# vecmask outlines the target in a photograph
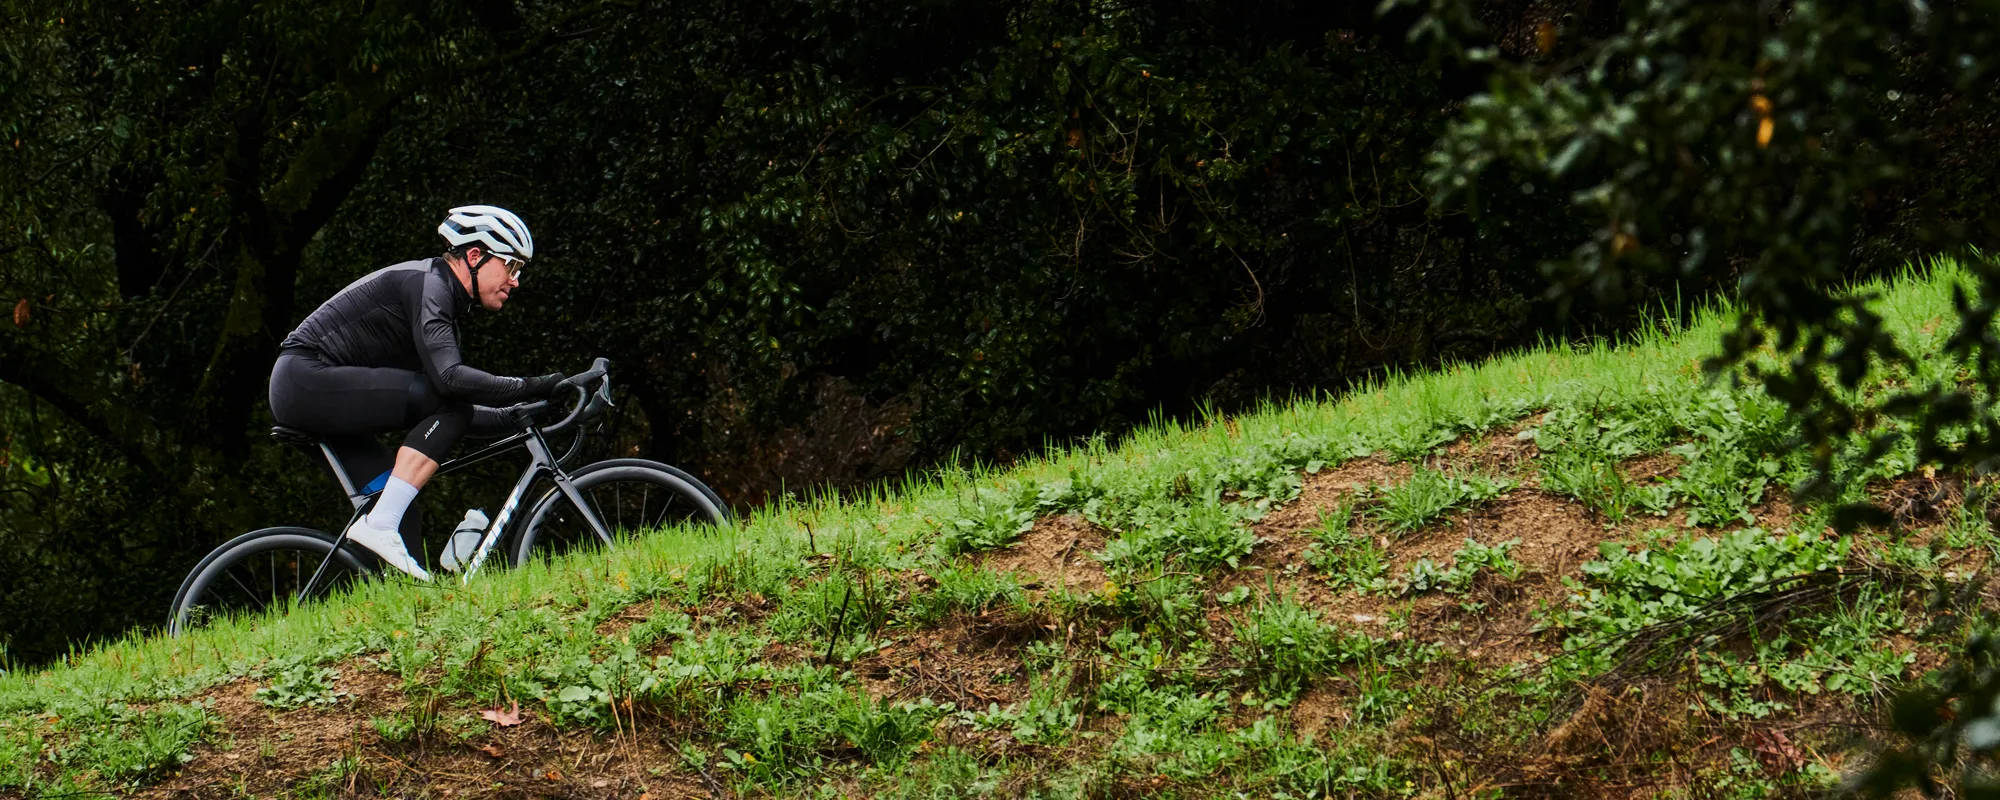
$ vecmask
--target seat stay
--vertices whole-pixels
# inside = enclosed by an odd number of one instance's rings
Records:
[[[362,514],[361,505],[357,504],[356,509],[347,524],[342,526],[340,533],[335,536],[330,550],[327,555],[315,569],[312,577],[301,585],[295,598],[295,603],[302,603],[310,598],[328,568],[337,558],[342,546],[347,540],[347,532]]]

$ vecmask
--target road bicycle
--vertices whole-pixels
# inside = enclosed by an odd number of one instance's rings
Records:
[[[712,490],[687,472],[663,463],[635,458],[611,458],[568,470],[590,431],[587,425],[613,406],[607,360],[599,358],[590,370],[568,381],[578,395],[562,420],[547,426],[538,422],[560,407],[554,399],[522,403],[502,410],[519,430],[474,452],[439,465],[439,476],[514,450],[525,449],[530,459],[460,573],[460,582],[468,582],[495,553],[512,565],[595,547],[611,548],[632,535],[670,525],[689,524],[724,527],[734,524],[728,508]],[[340,535],[296,526],[269,527],[240,535],[210,552],[186,577],[174,600],[168,630],[172,636],[231,615],[284,611],[384,574],[377,558],[367,550],[345,540],[345,524]],[[329,445],[313,434],[278,425],[272,436],[324,459],[352,505],[349,525],[365,511],[381,489],[356,482]],[[566,452],[556,457],[547,439],[570,429],[575,434]],[[536,497],[516,524],[516,512],[532,493]]]

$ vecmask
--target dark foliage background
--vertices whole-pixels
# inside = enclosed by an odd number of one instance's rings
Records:
[[[1436,11],[1331,3],[804,0],[578,5],[218,2],[195,6],[15,2],[0,24],[0,293],[16,310],[0,331],[0,637],[12,659],[44,660],[80,640],[154,622],[198,554],[234,533],[273,523],[337,526],[338,497],[302,456],[265,441],[264,381],[278,340],[323,297],[367,271],[441,249],[432,228],[449,205],[486,201],[522,212],[542,251],[505,313],[479,316],[465,333],[475,364],[524,375],[612,357],[627,401],[612,446],[689,466],[738,504],[812,486],[850,487],[950,459],[1016,458],[1053,440],[1124,429],[1154,414],[1240,408],[1267,397],[1340,388],[1383,369],[1475,357],[1540,335],[1614,331],[1647,302],[1731,286],[1746,262],[1722,256],[1698,269],[1621,272],[1616,292],[1549,295],[1545,269],[1602,228],[1594,208],[1570,201],[1585,179],[1498,159],[1481,163],[1469,203],[1433,209],[1424,190],[1428,156],[1493,68],[1407,43],[1411,26]],[[1916,196],[1945,188],[1963,216],[1983,208],[1996,150],[1978,113],[1939,104],[1911,121],[1945,155],[1924,182],[1891,175],[1871,213],[1851,222],[1840,269],[1861,272],[1914,254]],[[1495,1],[1462,8],[1507,55],[1548,67],[1620,29],[1623,5]],[[489,471],[425,492],[434,517],[497,500],[499,474]]]

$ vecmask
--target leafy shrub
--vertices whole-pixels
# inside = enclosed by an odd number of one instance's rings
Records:
[[[559,723],[580,722],[605,727],[616,726],[612,705],[623,699],[652,695],[661,684],[661,674],[627,641],[619,641],[603,659],[594,660],[586,655],[572,655],[541,667],[537,675],[543,680],[532,695],[545,703],[552,721]]]
[[[1148,688],[1143,694],[1143,700],[1134,703],[1127,709],[1124,730],[1110,748],[1110,756],[1120,762],[1174,778],[1189,780],[1211,775],[1236,755],[1237,750],[1227,733],[1220,730],[1220,717],[1232,705],[1226,693],[1198,690],[1178,684]]]
[[[1614,525],[1624,522],[1636,505],[1642,505],[1641,492],[1643,488],[1631,485],[1617,462],[1563,452],[1543,455],[1539,465],[1542,488],[1574,498],[1602,514],[1607,522]]]
[[[1673,452],[1688,459],[1680,468],[1680,476],[1671,483],[1676,493],[1687,501],[1687,525],[1713,527],[1732,523],[1753,524],[1756,520],[1752,508],[1761,502],[1768,480],[1778,474],[1781,465],[1775,459],[1755,458],[1732,446],[1690,444],[1675,447]]]
[[[27,788],[34,779],[34,766],[40,759],[46,743],[42,736],[25,720],[0,719],[0,790],[22,790]]]
[[[1600,544],[1600,559],[1583,564],[1584,581],[1564,579],[1572,587],[1571,609],[1561,615],[1567,626],[1603,634],[1626,633],[1664,621],[1684,619],[1706,603],[1782,578],[1835,569],[1848,560],[1850,540],[1813,533],[1773,535],[1754,527],[1710,537],[1696,537],[1633,551],[1613,541]]]
[[[1314,474],[1345,459],[1364,454],[1367,450],[1353,439],[1309,438],[1293,432],[1252,447],[1246,455],[1221,458],[1209,468],[1211,485],[1264,508],[1296,498],[1302,487],[1301,473]]]
[[[54,758],[61,765],[92,770],[101,779],[119,785],[157,775],[163,771],[180,767],[193,759],[190,749],[213,731],[218,719],[204,707],[196,704],[163,703],[142,711],[116,703],[63,721],[63,726],[70,735],[70,741]]]
[[[1423,457],[1442,445],[1450,443],[1458,437],[1458,431],[1454,426],[1420,415],[1396,419],[1388,424],[1380,445],[1385,454],[1393,461],[1412,461]]]
[[[1557,405],[1544,415],[1533,434],[1538,449],[1544,454],[1566,454],[1594,460],[1618,461],[1663,450],[1676,430],[1676,419],[1685,415],[1672,413],[1669,409],[1681,401],[1650,394],[1641,394],[1627,403],[1616,407],[1586,406],[1571,404]]]
[[[834,655],[840,655],[839,647],[859,648],[869,635],[887,623],[893,610],[893,587],[876,572],[856,570],[834,572],[789,591],[779,609],[768,622],[771,632],[780,637],[835,644]]]
[[[1126,586],[1117,589],[1115,600],[1118,612],[1129,619],[1146,624],[1150,632],[1162,635],[1177,642],[1201,635],[1206,626],[1203,612],[1205,596],[1192,576],[1161,566],[1127,575]]]
[[[939,546],[948,555],[999,548],[1010,544],[1018,537],[1032,528],[1035,518],[1035,501],[1039,495],[1028,491],[1004,492],[980,488],[975,502],[965,509],[962,516],[947,523]]]
[[[1451,571],[1443,568],[1430,558],[1421,558],[1411,564],[1400,580],[1402,594],[1418,594],[1438,589],[1450,587],[1456,588],[1455,577]]]
[[[1654,626],[1691,620],[1696,614],[1749,615],[1749,604],[1715,604],[1770,586],[1772,582],[1838,569],[1850,558],[1850,540],[1816,533],[1773,535],[1751,527],[1716,537],[1691,538],[1633,551],[1612,542],[1600,546],[1601,559],[1583,565],[1584,580],[1565,579],[1573,590],[1568,609],[1554,613],[1549,623],[1569,630],[1564,647],[1582,657],[1586,671],[1609,669],[1621,637]],[[1739,627],[1748,637],[1749,655],[1718,647],[1712,638],[1693,641],[1690,659],[1715,708],[1729,715],[1765,716],[1785,707],[1761,688],[1770,683],[1786,691],[1816,693],[1825,690],[1867,694],[1896,679],[1911,656],[1890,650],[1888,636],[1902,627],[1901,612],[1874,585],[1863,585],[1853,603],[1838,600],[1795,609],[1785,616]],[[1659,658],[1680,658],[1690,651],[1683,646]]]
[[[1667,401],[1654,395],[1641,395],[1636,402],[1617,408],[1584,408],[1573,405],[1558,406],[1546,414],[1533,434],[1541,455],[1537,464],[1543,489],[1577,499],[1602,514],[1610,524],[1623,523],[1634,510],[1659,515],[1669,512],[1672,502],[1671,489],[1664,485],[1633,485],[1619,466],[1623,460],[1663,449],[1674,429],[1674,416],[1662,407]]]
[[[1068,742],[1071,735],[1081,723],[1084,699],[1071,694],[1068,668],[1061,668],[1049,674],[1031,676],[1029,680],[1029,696],[1022,701],[1003,708],[991,703],[986,710],[970,712],[966,715],[977,727],[984,730],[1005,729],[1020,743],[1049,746],[1060,746]]]

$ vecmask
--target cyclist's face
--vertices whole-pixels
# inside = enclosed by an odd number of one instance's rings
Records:
[[[519,285],[519,271],[514,267],[521,262],[512,262],[497,255],[484,258],[484,263],[479,267],[478,284],[480,291],[479,303],[488,310],[500,310],[513,292]]]

